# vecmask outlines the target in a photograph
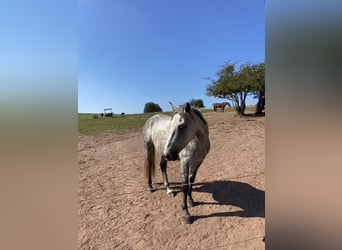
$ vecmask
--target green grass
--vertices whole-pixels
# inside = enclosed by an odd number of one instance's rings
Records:
[[[95,135],[104,132],[108,132],[116,134],[124,134],[141,130],[146,120],[156,113],[134,114],[127,114],[122,116],[120,115],[113,115],[113,117],[104,117],[99,116],[98,120],[93,118],[94,114],[84,114],[80,113],[82,114],[78,114],[78,130],[80,134]],[[166,112],[163,114],[171,114]]]
[[[104,117],[98,116],[98,119],[93,119],[96,114],[88,113],[78,113],[78,132],[82,134],[90,135],[94,135],[99,134],[104,132],[108,132],[121,135],[126,134],[132,132],[140,131],[147,119],[154,115],[155,113],[130,114],[121,115],[115,113],[112,117]],[[173,112],[164,112],[161,114],[171,115]],[[209,110],[202,110],[202,112],[209,112]]]
[[[140,131],[147,119],[154,115],[156,113],[131,114],[121,115],[117,114],[112,117],[107,117],[103,118],[100,115],[98,119],[94,119],[94,114],[89,114],[79,113],[78,116],[78,130],[80,134],[94,135],[99,134],[104,132],[108,132],[121,135],[126,134],[132,132]],[[200,110],[202,113],[213,112],[212,108],[205,108]],[[251,107],[247,106],[246,109],[247,112],[253,110],[254,106]],[[171,112],[163,112],[163,114],[171,115]],[[226,111],[233,111],[233,108],[227,108]]]

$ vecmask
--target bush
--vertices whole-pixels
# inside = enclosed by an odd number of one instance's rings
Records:
[[[190,105],[198,108],[202,108],[204,107],[203,102],[203,100],[201,99],[193,99],[189,101]]]
[[[152,102],[148,102],[147,104],[146,102],[144,109],[144,113],[155,112],[162,112],[162,110],[159,105]]]

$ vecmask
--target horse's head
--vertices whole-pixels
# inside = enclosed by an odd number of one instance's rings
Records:
[[[178,159],[178,155],[183,149],[194,137],[197,131],[197,125],[195,122],[189,102],[183,107],[177,108],[170,102],[174,112],[173,116],[171,117],[171,121],[168,139],[165,146],[164,153],[167,160],[173,161]]]

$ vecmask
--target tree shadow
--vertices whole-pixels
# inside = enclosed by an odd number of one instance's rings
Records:
[[[265,112],[258,113],[254,112],[256,113],[248,113],[240,114],[240,117],[243,118],[249,119],[251,116],[251,118],[256,117],[263,117],[265,116]],[[253,120],[248,120],[251,121],[255,121]]]
[[[212,194],[212,197],[215,202],[195,202],[195,205],[208,205],[212,204],[219,205],[229,205],[238,207],[242,209],[241,211],[231,211],[214,213],[206,215],[194,216],[194,220],[206,218],[211,217],[225,217],[229,216],[250,217],[265,217],[265,191],[257,189],[247,183],[223,180],[224,181],[217,181],[204,183],[200,183],[194,184],[193,189],[194,192],[203,192]]]
[[[265,112],[256,113],[256,112],[254,113],[245,113],[240,115],[240,117],[244,118],[243,117],[249,118],[247,117],[265,117]]]

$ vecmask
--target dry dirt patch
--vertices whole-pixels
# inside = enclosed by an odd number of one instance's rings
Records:
[[[193,196],[196,206],[188,209],[195,220],[192,225],[183,225],[181,221],[181,193],[174,197],[167,195],[165,190],[161,189],[151,194],[146,191],[146,181],[144,175],[144,157],[141,131],[122,136],[107,134],[95,137],[91,136],[79,135],[78,177],[79,181],[79,232],[78,243],[80,249],[242,249],[264,249],[265,221],[265,183],[264,176],[265,154],[265,117],[238,117],[233,112],[217,113],[212,112],[203,114],[209,125],[211,150],[198,171],[196,183],[193,189]],[[169,182],[177,184],[181,181],[180,162],[168,162]],[[159,168],[154,179],[154,188],[162,188],[162,177]]]

